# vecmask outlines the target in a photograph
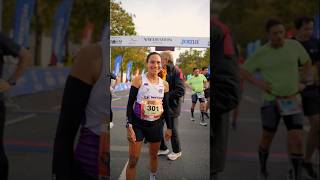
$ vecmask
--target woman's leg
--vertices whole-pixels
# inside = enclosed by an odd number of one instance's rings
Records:
[[[137,142],[134,143],[130,142],[129,143],[129,162],[127,166],[126,173],[126,180],[135,180],[136,172],[136,166],[140,155],[141,149],[141,141]]]
[[[154,143],[150,143],[149,147],[150,163],[150,169],[151,173],[156,173],[158,164],[157,158],[157,154],[160,147],[160,142],[156,142]]]

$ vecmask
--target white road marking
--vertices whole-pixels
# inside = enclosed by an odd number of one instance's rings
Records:
[[[37,115],[34,113],[33,114],[29,114],[21,117],[16,118],[12,120],[10,120],[5,123],[6,126],[9,125],[17,123],[34,117]]]
[[[128,163],[128,161],[127,161],[120,175],[118,180],[126,180],[126,170]]]

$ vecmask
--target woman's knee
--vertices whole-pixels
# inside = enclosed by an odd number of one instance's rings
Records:
[[[137,164],[139,158],[137,157],[139,156],[130,155],[129,160],[128,167],[131,168],[135,168]]]

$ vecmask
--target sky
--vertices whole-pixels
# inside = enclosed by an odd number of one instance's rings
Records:
[[[116,2],[121,2],[123,7],[127,12],[136,15],[133,19],[136,29],[137,35],[152,36],[172,36],[195,37],[209,37],[209,33],[210,25],[209,21],[210,9],[210,0],[116,0]],[[174,58],[177,58],[180,51],[173,52]]]

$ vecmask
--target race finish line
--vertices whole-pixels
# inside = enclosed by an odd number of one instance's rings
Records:
[[[110,46],[113,47],[159,47],[163,46],[168,47],[192,48],[209,48],[210,46],[210,38],[206,37],[178,37],[158,36],[110,36]]]

